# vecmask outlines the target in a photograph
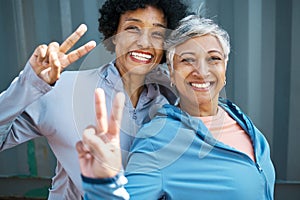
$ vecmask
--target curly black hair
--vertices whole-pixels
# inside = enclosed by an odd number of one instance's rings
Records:
[[[118,27],[120,16],[127,11],[131,10],[135,10],[139,8],[144,8],[147,6],[152,6],[162,10],[163,11],[167,21],[167,28],[173,30],[177,25],[180,19],[184,18],[188,13],[188,6],[179,0],[107,0],[99,10],[100,16],[98,20],[99,24],[98,31],[104,35],[102,39],[103,43],[107,50],[114,54],[115,50],[115,46],[112,42],[112,37],[116,32]]]

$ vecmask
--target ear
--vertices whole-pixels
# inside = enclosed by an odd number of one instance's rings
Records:
[[[115,46],[116,44],[116,35],[113,35],[112,38],[112,42]]]
[[[170,71],[170,80],[175,86],[175,81],[174,72],[171,73]]]
[[[172,66],[171,68],[171,65],[168,61],[167,64],[168,68],[171,81],[172,81],[174,74],[174,70]]]
[[[172,68],[168,60],[166,62],[170,75],[172,72]]]

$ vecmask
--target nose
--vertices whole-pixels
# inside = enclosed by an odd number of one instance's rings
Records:
[[[209,72],[209,67],[208,63],[204,60],[199,60],[196,64],[196,66],[194,68],[193,75],[195,75],[200,76],[204,78],[208,76]]]
[[[149,48],[151,44],[151,39],[150,35],[149,30],[145,29],[143,29],[140,34],[137,40],[137,44],[139,48]]]

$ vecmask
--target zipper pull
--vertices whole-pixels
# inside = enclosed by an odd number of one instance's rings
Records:
[[[263,170],[257,162],[256,165],[256,166],[259,172],[261,173]]]

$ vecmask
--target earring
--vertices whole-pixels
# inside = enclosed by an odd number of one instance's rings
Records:
[[[224,80],[224,87],[226,84],[226,80]]]
[[[170,87],[174,87],[174,83],[172,82],[170,82]]]

